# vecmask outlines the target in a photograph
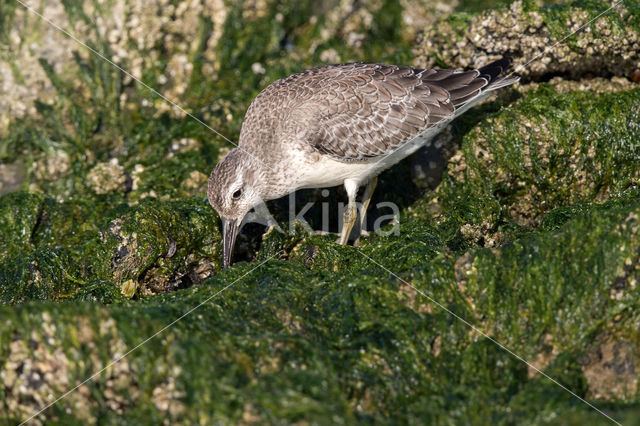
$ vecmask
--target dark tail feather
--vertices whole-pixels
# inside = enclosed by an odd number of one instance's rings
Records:
[[[495,80],[500,74],[508,69],[512,63],[512,59],[509,57],[505,57],[482,67],[478,70],[480,73],[480,77],[484,77],[488,79],[489,83]]]
[[[464,86],[450,90],[451,101],[456,109],[465,107],[463,111],[483,98],[482,93],[487,92],[507,86],[518,81],[520,77],[500,77],[501,74],[507,70],[512,62],[511,58],[506,57],[489,64],[475,71],[470,71],[460,74],[474,73],[475,77]]]
[[[518,81],[520,77],[503,78],[499,78],[499,75],[509,69],[513,60],[509,56],[493,62],[477,70],[480,72],[479,78],[485,78],[489,84],[482,90],[485,91],[494,90],[514,83]]]

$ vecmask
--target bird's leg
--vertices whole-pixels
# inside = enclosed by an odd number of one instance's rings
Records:
[[[372,197],[374,191],[376,187],[378,178],[375,175],[368,183],[363,194],[362,203],[360,211],[360,222],[359,233],[353,245],[359,245],[360,237],[362,234],[365,223],[366,213]]]
[[[358,185],[356,181],[349,179],[344,181],[344,185],[348,196],[348,204],[344,212],[343,219],[342,229],[340,237],[338,241],[340,245],[346,245],[348,241],[351,231],[357,219],[357,212],[356,197],[358,189]]]

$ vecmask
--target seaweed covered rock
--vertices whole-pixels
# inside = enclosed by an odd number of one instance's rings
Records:
[[[448,158],[447,171],[443,181],[422,210],[457,229],[456,241],[485,246],[494,246],[529,228],[537,226],[548,211],[559,206],[591,201],[602,202],[620,195],[638,184],[638,117],[636,112],[640,95],[635,77],[640,61],[638,54],[638,13],[636,4],[618,4],[575,35],[561,42],[568,34],[610,7],[608,3],[575,1],[560,5],[538,6],[532,3],[516,1],[508,7],[485,11],[475,15],[461,13],[445,18],[439,27],[425,27],[414,48],[417,66],[476,67],[503,55],[515,58],[514,70],[527,84],[500,94],[498,102],[476,109],[495,113],[482,121],[468,115],[457,121],[439,140],[446,148],[438,163],[430,153],[420,152],[413,165],[416,182],[432,186],[440,180],[429,171],[439,172]],[[548,84],[536,82],[552,77]]]
[[[460,239],[476,244],[494,246],[521,227],[536,228],[549,210],[562,206],[586,202],[602,202],[619,197],[638,186],[640,177],[637,165],[640,161],[640,89],[595,95],[580,91],[557,93],[553,86],[545,85],[534,91],[527,91],[521,98],[479,122],[471,117],[454,125],[454,132],[462,136],[459,150],[449,159],[446,176],[424,207],[428,214],[433,214],[437,220],[458,228]]]
[[[639,154],[638,23],[637,4],[623,2],[565,45],[552,43],[610,6],[600,0],[545,6],[516,2],[500,9],[444,18],[457,3],[443,5],[431,0],[294,2],[260,1],[231,2],[117,1],[56,2],[37,0],[29,4],[185,108],[180,110],[164,104],[107,63],[77,46],[13,2],[0,3],[0,36],[8,53],[0,57],[0,163],[0,176],[11,176],[0,191],[29,188],[0,198],[0,423],[19,423],[97,371],[105,370],[39,415],[33,423],[286,423],[537,424],[553,422],[590,425],[605,418],[538,373],[538,368],[622,423],[633,424],[638,417],[640,231]],[[221,271],[219,221],[205,198],[208,171],[230,147],[216,131],[234,140],[239,131],[242,115],[258,90],[278,78],[320,63],[356,60],[408,63],[408,34],[413,26],[428,26],[415,49],[417,65],[476,66],[508,53],[521,65],[550,45],[550,56],[534,62],[524,71],[525,85],[501,91],[496,100],[475,108],[448,128],[437,143],[441,160],[429,151],[426,162],[412,158],[382,175],[375,197],[398,204],[398,212],[380,235],[364,237],[359,247],[335,245],[333,236],[311,234],[298,225],[289,233],[244,231],[233,267]],[[529,362],[529,366],[496,345],[496,340]]]
[[[616,312],[638,297],[637,287],[640,270],[639,256],[640,240],[639,202],[636,191],[633,197],[601,204],[576,206],[567,218],[566,210],[552,211],[544,221],[541,232],[524,237],[500,248],[480,249],[458,259],[456,266],[457,282],[475,311],[481,307],[486,327],[509,328],[508,335],[516,341],[520,333],[526,333],[528,337],[548,332],[553,336],[553,343],[568,349],[568,336],[590,333],[590,324],[608,310]],[[613,314],[607,326],[624,328],[630,324],[617,324]],[[518,311],[518,317],[512,317],[512,313]],[[564,259],[572,259],[569,264]]]
[[[267,74],[272,79],[271,66],[281,67],[282,57],[272,61],[270,57],[280,57],[285,49],[293,59],[287,68],[313,57],[342,61],[353,60],[362,49],[378,48],[379,43],[371,44],[371,35],[381,32],[398,39],[407,38],[407,25],[424,23],[431,11],[438,10],[441,16],[451,10],[437,6],[439,2],[421,0],[415,7],[420,13],[403,14],[404,9],[393,2],[372,1],[310,2],[251,1],[228,3],[221,0],[178,2],[170,0],[122,0],[104,3],[88,0],[68,4],[47,0],[27,1],[28,6],[125,70],[127,74],[99,88],[91,87],[85,64],[94,61],[94,54],[18,3],[5,3],[0,10],[3,31],[0,36],[7,53],[0,60],[0,132],[5,133],[14,119],[38,115],[39,104],[56,105],[61,99],[55,80],[72,85],[79,98],[89,99],[99,91],[102,96],[111,97],[110,89],[117,88],[121,93],[108,101],[131,113],[141,108],[157,117],[165,112],[182,118],[186,110],[167,103],[136,84],[135,79],[143,81],[174,102],[211,111],[211,99],[215,98],[214,110],[225,106],[211,90],[214,80],[237,77],[238,68],[245,72],[244,78],[252,87]],[[340,46],[337,40],[345,40],[347,44]],[[44,61],[51,72],[41,66]],[[226,87],[229,83],[222,81],[220,86]],[[404,2],[408,6],[414,6],[413,2]]]
[[[565,39],[568,34],[575,31],[612,6],[609,2],[577,0],[562,4],[538,7],[531,1],[514,1],[510,6],[473,15],[461,13],[452,15],[436,26],[427,27],[420,35],[414,50],[416,65],[424,67],[438,66],[456,68],[478,67],[500,57],[507,56],[514,58],[514,68],[525,80],[538,79],[546,76],[561,75],[576,79],[586,76],[620,76],[631,78],[640,68],[640,8],[636,2],[616,2],[615,6],[573,37]]]
[[[3,215],[2,232],[6,235],[5,252],[0,263],[0,295],[3,303],[18,303],[33,299],[56,300],[74,297],[86,298],[96,294],[106,302],[114,300],[113,288],[127,297],[169,291],[201,283],[219,269],[218,256],[220,239],[216,216],[204,200],[196,199],[164,203],[153,200],[146,200],[134,206],[121,206],[113,208],[81,201],[58,202],[38,195],[18,192],[0,198],[0,206],[15,213]]]
[[[34,247],[32,243],[31,238],[37,227],[43,209],[44,199],[43,195],[20,192],[15,192],[0,197],[0,241],[2,241],[0,248],[0,259],[9,256],[32,252]]]
[[[0,34],[7,53],[0,58],[0,133],[3,139],[0,149],[0,175],[5,171],[17,175],[13,180],[34,191],[51,193],[61,200],[71,197],[122,202],[154,197],[169,201],[204,194],[208,172],[237,137],[244,112],[258,91],[276,79],[326,61],[385,60],[392,62],[408,62],[409,40],[406,36],[405,10],[393,1],[300,2],[260,1],[229,3],[219,1],[189,2],[124,0],[99,4],[93,0],[70,3],[34,0],[27,5],[89,46],[93,52],[74,41],[16,2],[0,5]],[[103,58],[127,70],[124,74]],[[436,3],[420,0],[420,7]]]
[[[200,200],[160,203],[150,200],[125,209],[117,209],[110,214],[112,218],[100,232],[99,238],[89,243],[86,250],[93,255],[96,261],[92,272],[105,279],[109,279],[121,287],[123,294],[130,297],[137,293],[146,294],[165,292],[201,283],[219,269],[218,261],[220,236],[215,215],[205,201]]]
[[[189,2],[180,4],[164,0],[150,2],[138,1],[121,1],[101,4],[91,1],[83,1],[67,6],[56,1],[38,0],[28,2],[29,6],[95,49],[129,71],[134,78],[141,79],[149,76],[149,70],[154,70],[154,81],[148,83],[160,88],[169,98],[178,100],[185,92],[194,69],[195,55],[203,54],[209,65],[200,71],[211,78],[219,67],[216,49],[223,32],[224,23],[230,8],[221,1]],[[8,29],[3,32],[2,40],[10,53],[0,61],[0,72],[3,77],[2,103],[13,106],[0,115],[3,131],[11,119],[36,114],[36,101],[54,105],[58,99],[54,85],[40,65],[41,60],[47,61],[57,75],[76,76],[83,73],[74,60],[74,54],[86,60],[93,54],[20,5],[16,3],[4,5],[2,11]],[[137,102],[131,76],[126,76],[123,82],[128,88],[121,99],[122,105],[132,107],[131,101]],[[170,106],[159,101],[156,106],[168,111]],[[214,31],[204,36],[205,28],[214,26]],[[79,90],[83,83],[81,79],[75,84]],[[15,68],[14,63],[20,63],[20,68]]]
[[[45,248],[28,255],[23,254],[6,258],[0,264],[0,303],[13,304],[22,303],[29,300],[55,300],[67,298],[73,295],[80,284],[72,275],[77,275],[78,267],[68,250],[60,249],[51,249]]]
[[[324,254],[324,262],[341,261],[350,263],[338,273],[309,272],[303,259],[268,260],[259,267],[243,263],[212,278],[208,285],[154,297],[145,301],[104,307],[92,303],[34,304],[0,308],[1,357],[0,373],[6,389],[0,398],[5,419],[25,419],[46,403],[49,394],[59,394],[157,331],[163,331],[70,396],[36,417],[42,421],[92,421],[97,417],[131,423],[141,417],[187,422],[237,422],[248,419],[281,422],[316,421],[332,416],[339,420],[429,422],[490,423],[538,423],[550,417],[600,422],[601,416],[485,338],[481,338],[441,309],[443,305],[519,354],[580,395],[611,402],[606,412],[622,423],[633,413],[624,408],[637,401],[634,367],[639,362],[635,349],[638,339],[637,284],[640,273],[640,205],[636,198],[552,212],[540,231],[497,249],[478,249],[458,258],[420,244],[426,234],[438,245],[433,229],[424,226],[416,235],[375,237],[361,248],[345,247]],[[417,260],[394,267],[395,277],[382,268],[401,248],[400,258]],[[310,236],[306,243],[322,247],[330,245],[331,237]],[[594,320],[605,335],[593,342]],[[197,310],[164,330],[165,326],[197,306]],[[154,374],[145,373],[146,365],[154,365]],[[629,367],[613,368],[615,361]]]

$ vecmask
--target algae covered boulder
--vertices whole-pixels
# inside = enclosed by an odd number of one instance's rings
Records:
[[[0,115],[0,176],[7,176],[0,203],[0,423],[69,424],[401,423],[414,424],[597,424],[612,420],[633,425],[640,420],[638,378],[640,367],[640,191],[640,105],[637,3],[621,2],[570,39],[554,44],[613,4],[582,0],[550,5],[519,0],[506,5],[437,2],[428,0],[291,2],[59,1],[30,1],[32,7],[132,74],[127,75],[56,31],[15,2],[0,5],[1,84]],[[285,233],[252,224],[245,227],[233,267],[221,270],[219,220],[206,201],[207,173],[238,137],[243,112],[262,87],[295,71],[328,62],[373,61],[462,68],[476,66],[505,55],[513,56],[522,84],[503,90],[450,125],[433,146],[384,173],[372,203],[394,202],[399,213],[355,247],[335,245],[335,236],[309,232],[301,223],[285,223],[286,199],[269,204]],[[300,205],[322,198],[309,191],[297,193]],[[181,106],[165,103],[132,76]]]
[[[2,197],[3,202],[0,205],[0,230],[2,237],[2,245],[0,248],[0,258],[4,258],[10,255],[32,251],[33,247],[31,237],[36,227],[43,209],[44,201],[42,195],[17,192],[6,195]]]
[[[119,294],[129,298],[138,295],[170,291],[201,283],[219,269],[218,256],[220,238],[215,215],[203,198],[162,203],[154,200],[146,200],[137,205],[109,207],[99,204],[74,201],[60,202],[37,195],[17,192],[0,198],[4,208],[20,215],[21,221],[15,220],[15,214],[6,214],[1,232],[6,239],[6,254],[0,264],[0,292],[3,303],[18,303],[34,299],[57,300],[75,297],[85,298],[91,293],[108,291],[107,301]]]
[[[90,250],[96,250],[95,256],[104,260],[101,264],[97,264],[93,272],[113,281],[122,288],[123,293],[131,297],[140,286],[143,292],[153,293],[170,291],[201,283],[219,269],[218,263],[220,236],[215,215],[204,200],[193,200],[160,204],[156,202],[143,202],[137,206],[112,213],[112,218],[101,231],[97,240],[92,241]]]
[[[446,178],[432,195],[431,207],[440,221],[447,221],[460,227],[461,237],[478,243],[481,239],[494,246],[501,238],[509,238],[505,230],[520,227],[536,228],[548,211],[561,206],[587,202],[602,202],[619,197],[638,185],[640,177],[638,165],[640,150],[640,132],[639,121],[640,89],[595,95],[584,90],[558,94],[553,87],[547,85],[525,95],[508,106],[477,124],[458,141],[460,149],[449,159]]]
[[[584,206],[568,221],[551,220],[542,231],[501,248],[471,250],[467,255],[445,254],[399,236],[375,237],[361,248],[344,248],[342,253],[326,254],[332,244],[331,237],[306,236],[306,244],[318,246],[328,257],[334,256],[351,265],[338,273],[310,272],[302,260],[271,260],[256,269],[257,265],[241,264],[215,277],[206,285],[106,309],[93,303],[29,304],[1,310],[7,320],[0,325],[4,363],[0,372],[6,378],[4,404],[15,419],[32,413],[46,401],[49,393],[66,388],[105,366],[107,369],[80,392],[74,392],[39,417],[62,421],[93,419],[96,413],[129,422],[144,418],[168,418],[175,422],[319,421],[328,417],[340,420],[382,422],[400,418],[407,422],[490,421],[541,423],[548,416],[599,422],[601,417],[490,341],[453,319],[434,300],[604,409],[605,401],[635,401],[640,206],[637,200],[617,201],[602,206]],[[405,253],[417,262],[395,269],[396,280],[382,266],[389,259],[388,244],[409,247]],[[130,354],[120,363],[107,367],[107,361],[141,342],[141,338],[162,333]],[[632,417],[626,405],[606,403],[607,412],[619,420]],[[197,310],[163,330],[170,321],[195,308]],[[435,234],[426,226],[418,235]],[[605,353],[609,362],[600,361],[597,353]],[[579,257],[579,265],[565,260]]]

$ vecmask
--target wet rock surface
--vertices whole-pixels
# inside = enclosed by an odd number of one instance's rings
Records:
[[[244,228],[232,269],[221,271],[219,220],[206,201],[207,173],[231,145],[20,8],[12,3],[0,5],[0,36],[7,55],[0,56],[0,178],[0,257],[0,423],[18,424],[99,369],[104,372],[34,418],[34,424],[106,423],[136,424],[295,423],[530,424],[595,424],[606,419],[539,374],[537,367],[623,424],[634,424],[638,418],[640,231],[640,88],[638,84],[638,7],[627,2],[522,71],[523,83],[502,91],[449,126],[431,151],[422,151],[382,175],[372,203],[395,202],[400,213],[385,226],[386,235],[369,235],[356,247],[337,246],[333,235],[310,234],[301,223],[289,227],[287,200],[269,203],[285,234],[256,225]],[[30,4],[231,139],[236,141],[244,111],[259,89],[275,79],[323,62],[360,60],[469,67],[509,54],[521,65],[611,5],[601,1],[555,4],[516,2],[500,7],[425,1],[221,2],[134,1],[61,3],[42,0]],[[345,198],[341,190],[299,192],[295,211],[311,201],[318,204],[304,217],[317,226],[324,200],[333,208]],[[502,343],[530,365],[505,352],[487,337]],[[412,40],[415,29],[423,29],[412,49]],[[451,312],[483,332],[479,335]]]
[[[0,164],[0,195],[16,191],[19,189],[24,179],[24,167],[20,164]]]
[[[454,194],[463,194],[471,200],[478,215],[475,220],[492,223],[511,221],[520,226],[537,227],[547,212],[554,208],[587,201],[601,202],[614,198],[639,184],[640,172],[635,163],[627,161],[637,155],[640,133],[638,109],[640,105],[640,89],[596,95],[592,92],[580,91],[557,93],[554,86],[546,85],[535,91],[528,91],[524,96],[472,128],[462,139],[461,148],[449,160],[447,178],[435,192],[440,200],[455,200]],[[455,203],[441,206],[448,216],[455,207]]]
[[[220,239],[216,217],[204,199],[165,202],[149,199],[132,206],[118,206],[114,208],[69,201],[61,203],[38,195],[19,192],[2,197],[2,208],[16,213],[3,215],[2,232],[6,252],[0,267],[0,297],[3,303],[22,303],[29,300],[53,300],[94,298],[109,303],[123,296],[127,298],[170,291],[202,283],[220,269],[219,259]]]
[[[610,12],[599,16],[613,5],[605,1],[587,2],[576,1],[547,7],[540,7],[529,1],[515,1],[507,8],[486,11],[477,15],[459,14],[452,16],[437,26],[427,28],[419,36],[415,47],[416,65],[425,67],[442,66],[451,66],[456,68],[479,67],[492,60],[505,56],[514,57],[514,69],[525,81],[559,75],[575,79],[587,76],[621,76],[631,78],[640,66],[640,30],[637,19],[639,8],[636,2],[619,2]],[[578,30],[592,19],[596,20],[575,35],[561,42],[568,34]]]

